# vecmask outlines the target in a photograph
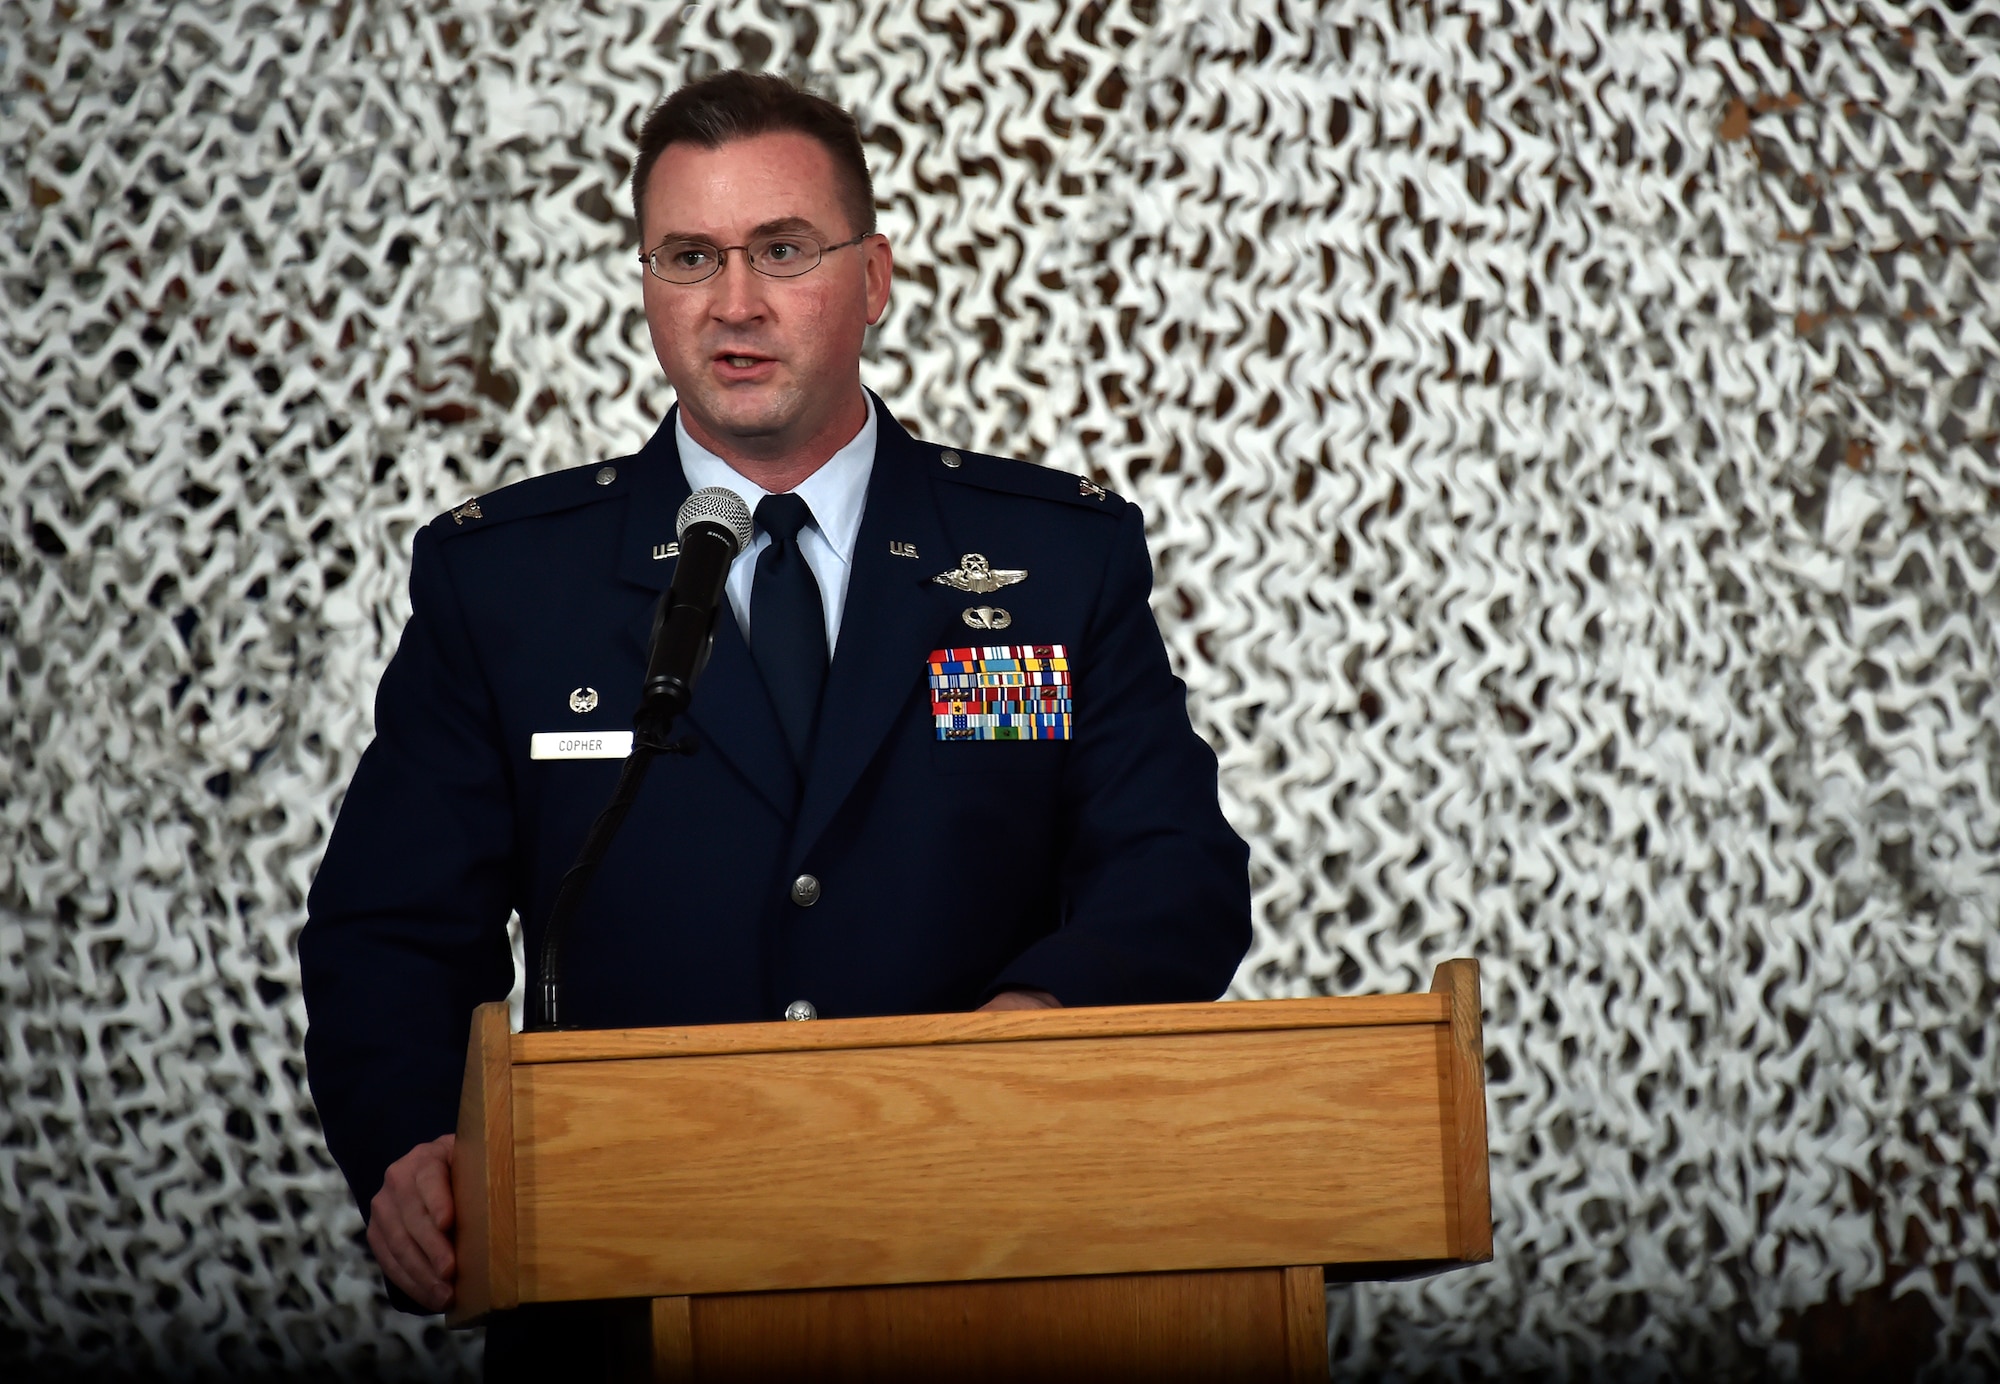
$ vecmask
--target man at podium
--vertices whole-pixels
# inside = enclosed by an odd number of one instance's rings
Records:
[[[913,439],[859,380],[864,331],[885,312],[893,267],[854,118],[776,77],[723,72],[675,92],[645,122],[633,179],[645,317],[678,403],[638,454],[530,479],[467,501],[416,535],[411,574],[412,615],[378,691],[375,740],[359,763],[312,891],[301,947],[310,1079],[329,1145],[370,1219],[369,1244],[406,1304],[436,1312],[452,1298],[450,1150],[471,1009],[510,991],[509,914],[519,913],[533,958],[558,886],[628,753],[655,602],[674,576],[676,511],[694,489],[726,487],[754,514],[755,537],[730,566],[712,657],[679,731],[689,752],[659,758],[566,940],[566,1020],[587,1027],[630,1027],[998,1008],[1203,1000],[1222,993],[1249,941],[1246,849],[1219,812],[1215,755],[1195,733],[1148,604],[1151,570],[1138,508],[1073,474]]]

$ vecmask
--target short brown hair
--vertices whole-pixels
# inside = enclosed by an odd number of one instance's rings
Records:
[[[828,152],[845,185],[843,199],[855,234],[873,233],[876,228],[874,196],[857,120],[841,106],[798,87],[782,76],[727,70],[687,84],[661,101],[649,114],[641,130],[631,186],[635,224],[643,241],[643,203],[650,172],[665,148],[685,141],[711,150],[731,141],[777,132],[797,132],[817,140]]]

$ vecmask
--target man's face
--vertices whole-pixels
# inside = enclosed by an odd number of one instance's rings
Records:
[[[879,319],[887,304],[892,257],[886,239],[873,235],[859,245],[826,252],[816,269],[795,278],[771,278],[751,270],[742,251],[731,250],[721,271],[697,285],[671,284],[643,271],[645,309],[655,353],[679,397],[685,421],[697,440],[723,453],[776,461],[811,446],[855,416],[860,395],[859,362],[865,328]],[[667,146],[651,169],[643,203],[645,249],[683,236],[735,247],[773,230],[805,233],[827,246],[850,239],[858,230],[843,207],[839,174],[828,151],[808,135],[785,132],[738,140],[711,150],[685,143]]]

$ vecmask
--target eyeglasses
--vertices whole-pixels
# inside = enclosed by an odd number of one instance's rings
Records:
[[[754,271],[771,278],[794,278],[810,272],[818,266],[826,252],[858,245],[869,233],[832,245],[823,245],[812,236],[794,232],[784,232],[757,237],[746,245],[720,246],[701,239],[671,239],[638,256],[654,277],[671,284],[690,285],[706,281],[721,270],[731,250],[741,250]]]

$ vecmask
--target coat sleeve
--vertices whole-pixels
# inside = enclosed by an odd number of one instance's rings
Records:
[[[1062,796],[1064,854],[1060,874],[1062,924],[1019,955],[990,986],[988,995],[1010,988],[1043,988],[1068,1006],[1210,1000],[1224,992],[1251,940],[1247,849],[1219,810],[1217,757],[1190,725],[1184,684],[1174,675],[1148,600],[1153,576],[1139,509],[1125,507],[1086,642],[1070,651],[1074,732]]]
[[[506,934],[515,846],[510,775],[493,700],[477,663],[438,540],[425,528],[415,542],[411,580],[412,615],[378,689],[375,739],[358,764],[311,892],[298,951],[309,1024],[305,1044],[309,1081],[326,1140],[365,1215],[389,1164],[419,1144],[454,1129],[471,1009],[480,1002],[507,996],[513,966]]]

